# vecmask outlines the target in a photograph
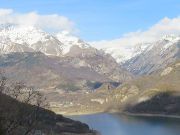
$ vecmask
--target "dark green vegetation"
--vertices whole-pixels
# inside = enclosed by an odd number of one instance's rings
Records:
[[[153,114],[170,115],[180,115],[180,93],[164,92],[156,95],[149,99],[149,100],[141,102],[133,106],[127,106],[127,108],[123,111],[131,112],[129,113],[148,114]]]

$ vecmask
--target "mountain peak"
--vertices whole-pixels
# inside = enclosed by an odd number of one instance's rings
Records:
[[[74,46],[79,46],[81,48],[88,48],[91,46],[79,38],[70,34],[70,33],[66,31],[63,31],[61,32],[56,35],[57,39],[63,43],[63,54],[65,54],[69,52],[71,47]]]
[[[10,24],[5,26],[1,26],[0,35],[0,49],[3,50],[6,48],[6,51],[4,52],[9,52],[7,49],[11,46],[12,49],[14,43],[15,45],[19,47],[17,48],[30,48],[28,49],[22,50],[24,49],[17,49],[17,51],[25,52],[23,51],[28,50],[30,50],[39,51],[43,53],[48,55],[52,55],[59,56],[67,54],[70,50],[72,46],[77,46],[80,48],[88,48],[91,46],[85,42],[77,37],[76,36],[72,36],[69,32],[65,31],[63,31],[57,34],[57,36],[49,34],[42,30],[38,28],[31,26],[22,26],[10,25]],[[16,49],[11,50],[11,51],[15,51]]]
[[[50,38],[50,35],[43,31],[35,27],[31,26],[9,26],[7,27],[6,27],[0,31],[0,37],[5,39],[7,38],[11,40],[11,41],[15,43],[22,44],[26,43],[30,45],[31,45],[38,42],[38,41],[42,41],[43,42],[49,39],[47,38]]]

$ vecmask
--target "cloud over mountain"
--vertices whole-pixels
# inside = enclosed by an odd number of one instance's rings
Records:
[[[67,17],[56,14],[43,14],[43,15],[38,13],[34,11],[26,13],[20,13],[15,11],[11,9],[0,9],[0,25],[12,24],[17,25],[34,26],[42,29],[46,31],[54,32],[55,33],[64,30],[71,32],[75,32],[76,30],[74,22],[73,22],[69,19]]]
[[[176,35],[180,35],[180,17],[172,18],[172,19],[165,17],[157,23],[146,30],[140,30],[133,32],[132,32],[125,34],[121,37],[117,39],[111,40],[105,40],[101,41],[91,42],[92,45],[98,48],[114,47],[121,48],[121,46],[126,45],[124,46],[130,47],[136,44],[144,42],[152,42],[157,40],[163,36],[165,35],[169,35],[171,34]]]

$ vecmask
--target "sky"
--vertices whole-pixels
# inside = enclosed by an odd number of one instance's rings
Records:
[[[157,37],[162,36],[162,34],[168,34],[179,33],[180,29],[180,0],[28,0],[0,0],[0,24],[7,23],[25,24],[34,25],[39,27],[47,31],[54,33],[61,31],[68,31],[73,34],[77,35],[86,41],[91,42],[100,46],[107,43],[113,43],[120,44],[118,43],[130,44],[135,41],[138,42],[143,39],[154,40],[155,35]],[[132,39],[130,43],[129,43],[128,39]]]

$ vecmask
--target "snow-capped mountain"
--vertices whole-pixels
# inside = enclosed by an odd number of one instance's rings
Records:
[[[51,39],[52,39],[54,38],[41,30],[34,27],[28,26],[29,27],[25,26],[27,27],[19,26],[10,26],[5,28],[0,31],[0,36],[3,38],[7,38],[11,40],[12,42],[20,44],[26,44],[24,43],[31,45],[38,42],[39,41],[43,42],[47,41]]]
[[[144,43],[134,44],[129,45],[121,44],[118,45],[118,41],[108,42],[106,41],[96,42],[92,45],[94,46],[98,46],[100,49],[114,57],[119,64],[129,71],[135,74],[149,74],[164,67],[170,63],[175,61],[180,58],[180,36],[170,35],[166,35],[156,41]],[[99,47],[100,45],[105,46],[107,48],[103,48]]]
[[[122,48],[107,47],[109,48],[103,48],[102,50],[107,53],[109,54],[114,58],[115,58],[118,63],[124,63],[124,62],[132,57],[132,49],[130,48],[126,48],[120,47]]]
[[[170,35],[166,35],[161,39],[155,42],[150,43],[145,47],[141,53],[138,53],[133,57],[124,63],[122,64],[126,69],[135,74],[150,74],[156,71],[165,67],[170,63],[174,62],[180,58],[180,37],[178,36]],[[140,46],[144,46],[144,43],[143,45]]]
[[[0,45],[1,50],[5,50],[0,52],[2,53],[19,52],[30,52],[34,51],[37,52],[39,51],[44,53],[48,55],[61,55],[62,50],[61,47],[62,43],[54,37],[51,35],[41,30],[34,27],[13,26],[10,26],[5,28],[0,31],[0,40],[1,38]],[[11,44],[13,49],[9,49],[10,47],[9,43],[10,44]],[[13,44],[16,44],[16,47],[13,46]]]
[[[37,52],[39,51],[47,55],[51,55],[60,56],[64,55],[69,52],[70,48],[73,46],[77,46],[81,48],[85,48],[89,47],[89,45],[83,41],[76,37],[72,36],[65,32],[60,33],[56,36],[54,36],[45,32],[40,29],[30,26],[29,27],[25,26],[9,26],[5,28],[0,30],[0,40],[1,38],[0,45],[0,50],[4,50],[0,53],[17,52],[33,51],[33,50]],[[10,46],[9,44],[16,44],[17,47],[10,49],[9,50]]]
[[[130,79],[133,77],[129,72],[121,68],[119,65],[111,55],[107,54],[102,51],[90,46],[90,45],[77,37],[73,36],[66,32],[62,32],[56,35],[52,35],[34,27],[13,26],[9,26],[5,28],[0,30],[0,70],[3,70],[12,75],[12,77],[22,79],[27,82],[33,82],[34,85],[37,80],[37,86],[40,86],[46,84],[53,87],[60,85],[60,81],[63,86],[73,82],[75,86],[76,85],[80,85],[80,88],[86,87],[89,81],[94,83],[99,82],[116,82],[121,83]],[[48,80],[46,83],[42,80]],[[35,78],[38,78],[35,82]],[[44,76],[43,79],[40,77]]]
[[[144,42],[136,44],[126,45],[127,44],[123,44],[111,43],[109,46],[108,44],[106,45],[110,47],[103,48],[99,48],[101,49],[115,58],[117,62],[121,65],[125,63],[125,62],[138,55],[145,52],[146,50],[146,52],[152,49],[154,45],[155,45],[157,41],[153,41],[155,42]],[[180,38],[179,36],[171,35],[166,35],[159,39],[159,41],[166,41],[169,43],[164,43],[161,50],[164,50],[171,46],[173,44],[177,42]],[[100,44],[101,46],[103,43],[103,42]],[[99,46],[99,44],[97,44],[97,46]],[[95,43],[94,47],[96,45],[96,44]],[[105,45],[106,43],[106,42],[104,43]]]
[[[69,33],[64,31],[56,35],[52,35],[45,32],[39,29],[34,27],[14,26],[9,26],[0,30],[0,54],[8,54],[14,52],[41,52],[46,55],[71,58],[73,59],[68,60],[64,60],[67,62],[72,64],[76,67],[89,67],[98,72],[102,74],[108,73],[112,72],[112,67],[109,67],[110,63],[113,64],[118,73],[121,70],[115,62],[114,59],[122,66],[131,72],[137,74],[147,74],[159,69],[165,66],[172,61],[179,57],[179,48],[180,37],[172,35],[167,35],[155,42],[149,43],[141,43],[134,45],[120,45],[117,47],[110,47],[104,48],[99,50],[89,45],[89,44],[78,38],[69,34]],[[117,81],[119,77],[113,72],[113,78],[115,77]],[[96,66],[100,63],[101,67]],[[100,62],[103,60],[105,62]]]
[[[71,47],[73,46],[77,46],[81,48],[90,48],[90,45],[85,42],[77,37],[70,35],[69,32],[65,31],[61,31],[63,32],[59,33],[56,35],[57,39],[63,43],[62,47],[63,53],[63,54],[67,54],[70,50]]]
[[[115,58],[118,63],[121,64],[125,63],[125,62],[139,54],[141,54],[148,46],[149,48],[149,43],[140,43],[140,44],[129,46],[123,45],[116,47],[112,47],[102,48],[103,51],[109,54],[114,58]]]

